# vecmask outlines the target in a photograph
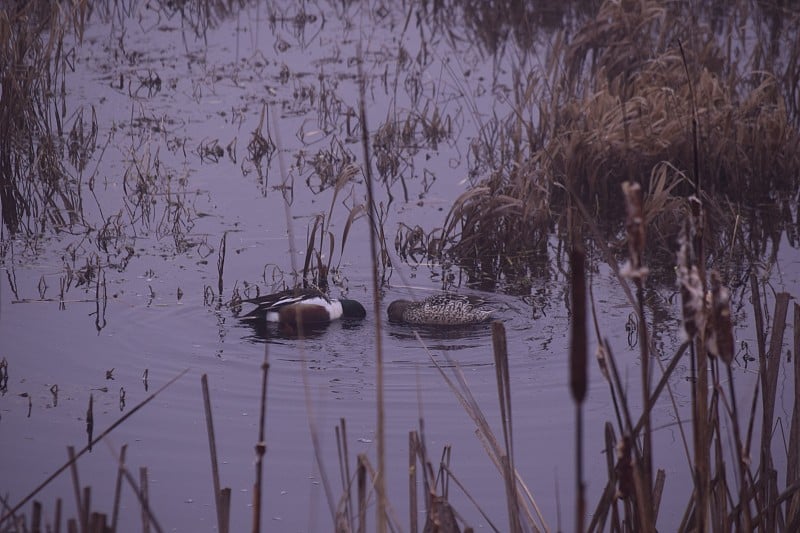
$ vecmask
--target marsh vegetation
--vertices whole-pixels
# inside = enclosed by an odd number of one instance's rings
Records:
[[[0,297],[1,462],[6,478],[0,531],[61,527],[68,489],[78,504],[71,526],[87,532],[133,528],[200,527],[179,508],[160,509],[160,500],[202,484],[218,530],[265,529],[262,512],[281,516],[292,529],[452,531],[484,526],[499,531],[600,530],[798,530],[800,526],[800,408],[798,404],[800,307],[790,302],[800,286],[800,10],[787,2],[497,2],[444,0],[388,6],[370,3],[83,1],[69,3],[24,1],[0,9],[0,263],[6,275]],[[368,322],[296,338],[237,327],[231,308],[244,299],[298,285],[371,300]],[[503,321],[459,338],[382,325],[387,298],[439,289],[479,292],[494,299]],[[308,496],[281,503],[286,490],[269,485],[281,466],[304,479],[296,428],[308,421],[314,478],[326,517],[314,523]],[[126,465],[126,447],[112,448],[112,466],[92,466],[91,489],[80,486],[79,467],[110,430],[147,441],[150,463],[134,476]],[[359,397],[356,443],[347,413],[336,413],[335,444],[324,442],[315,383],[344,409]],[[73,443],[75,425],[88,433],[88,445],[58,461],[43,437],[54,423],[61,448]],[[214,410],[225,428],[244,403],[261,408],[258,423],[214,432]],[[189,366],[202,372],[205,423],[197,422],[199,395],[176,380]],[[199,425],[212,450],[213,482],[192,472],[206,468],[206,452],[187,451]],[[562,419],[552,440],[573,453],[532,446],[549,416]],[[69,468],[71,476],[42,508],[42,482]],[[559,359],[541,393],[533,387],[543,359]],[[251,492],[244,507],[224,484],[225,471]],[[532,480],[525,474],[555,463],[564,468],[553,481]],[[148,477],[158,466],[178,483],[150,486]],[[134,424],[162,401],[151,421],[169,431]],[[241,481],[251,461],[256,444],[256,483]],[[237,449],[218,465],[217,443]],[[130,503],[120,503],[123,481],[133,488]],[[25,470],[47,455],[45,472]],[[468,464],[455,465],[461,448],[467,448]],[[114,484],[113,503],[98,484]],[[162,397],[174,387],[176,408]],[[491,471],[476,473],[479,457]],[[80,334],[88,316],[91,336]],[[475,431],[479,445],[463,442]]]

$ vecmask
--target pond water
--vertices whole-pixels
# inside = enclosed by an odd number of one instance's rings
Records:
[[[475,427],[433,363],[461,371],[495,431],[501,436],[490,326],[452,333],[421,332],[422,344],[409,327],[385,323],[385,305],[396,298],[420,298],[446,288],[489,298],[508,334],[517,467],[551,527],[572,528],[574,410],[567,383],[568,324],[566,258],[556,237],[546,246],[550,257],[526,296],[479,292],[463,284],[458,269],[402,262],[392,244],[397,225],[440,227],[453,201],[468,189],[469,142],[485,117],[506,104],[511,71],[467,44],[460,47],[415,21],[416,11],[332,4],[302,13],[292,7],[245,6],[195,34],[190,17],[135,2],[129,13],[118,7],[91,15],[81,44],[74,42],[73,70],[66,72],[67,130],[79,121],[89,132],[94,114],[98,128],[83,165],[72,165],[70,189],[82,202],[66,223],[45,225],[26,235],[3,232],[0,292],[0,357],[7,360],[9,380],[0,401],[0,491],[15,504],[67,460],[66,446],[82,447],[87,440],[85,419],[91,394],[96,435],[185,369],[189,371],[78,461],[80,483],[92,486],[93,507],[110,511],[120,446],[127,444],[126,462],[132,472],[147,466],[153,512],[164,530],[208,531],[217,527],[200,377],[208,375],[223,486],[232,487],[232,531],[244,531],[251,523],[254,450],[258,435],[262,361],[269,360],[263,500],[266,529],[277,531],[328,531],[333,524],[324,479],[331,485],[334,502],[342,494],[333,428],[345,418],[351,462],[362,452],[376,465],[376,340],[367,218],[359,216],[344,237],[350,213],[365,202],[365,185],[360,173],[336,190],[328,186],[347,162],[363,160],[357,125],[359,44],[367,77],[366,104],[370,130],[413,122],[408,144],[397,148],[397,175],[376,185],[392,267],[383,271],[382,300],[388,495],[401,524],[408,525],[408,433],[424,419],[426,444],[434,462],[445,445],[453,444],[451,471],[501,531],[508,528],[502,480],[475,434]],[[332,258],[331,293],[360,300],[369,311],[365,321],[335,323],[306,339],[257,335],[225,305],[236,291],[250,296],[293,284],[292,268],[303,269],[309,233],[320,215],[334,239]],[[625,329],[632,310],[609,267],[593,261],[593,285],[602,332],[608,336],[638,405],[638,351]],[[690,475],[672,407],[666,399],[655,411],[657,464],[668,473],[660,526],[674,530],[690,492]],[[586,478],[590,511],[605,485],[602,426],[613,417],[611,398],[594,364],[586,412]],[[653,317],[655,345],[668,359],[680,344],[674,294],[668,289],[648,293],[648,313]],[[773,287],[799,294],[800,255],[783,240],[780,271],[773,274]],[[67,516],[73,516],[72,482],[66,472],[37,496],[52,515],[54,498],[63,497]],[[487,531],[489,523],[452,484],[451,500],[468,524]],[[747,305],[736,309],[737,338],[756,350],[751,315]],[[684,413],[690,399],[687,361],[672,384],[676,403]],[[743,400],[750,398],[758,374],[741,363],[734,369]],[[121,517],[126,530],[138,527],[141,511],[127,488]],[[793,391],[787,362],[778,415],[790,420]],[[260,160],[247,154],[254,130],[274,144]],[[442,125],[441,139],[423,128],[437,113]],[[218,266],[222,235],[226,235],[221,295]],[[312,432],[318,437],[322,469],[315,458]]]

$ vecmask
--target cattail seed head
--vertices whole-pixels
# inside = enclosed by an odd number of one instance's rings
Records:
[[[643,265],[643,258],[646,241],[645,218],[644,219],[642,192],[640,184],[627,181],[622,184],[627,214],[626,227],[629,255],[629,259],[621,269],[620,274],[639,283],[643,282],[648,273],[648,269]]]
[[[677,280],[680,291],[682,306],[683,328],[688,340],[692,339],[698,332],[703,330],[705,322],[705,315],[702,280],[694,260],[693,249],[691,243],[691,228],[687,225],[683,229],[679,238],[679,248],[677,260]]]
[[[571,303],[572,315],[570,325],[570,387],[573,399],[578,405],[584,401],[588,387],[587,380],[587,366],[586,307],[585,258],[585,253],[582,246],[576,245],[570,253]]]
[[[711,272],[711,330],[708,336],[708,346],[709,352],[719,356],[725,364],[729,365],[733,362],[734,348],[734,342],[730,303],[730,290],[722,285],[720,275],[716,270]]]
[[[639,183],[626,181],[622,184],[623,192],[625,199],[627,213],[626,226],[630,258],[633,269],[637,269],[641,268],[643,254],[646,242],[645,221],[644,222],[642,191]]]

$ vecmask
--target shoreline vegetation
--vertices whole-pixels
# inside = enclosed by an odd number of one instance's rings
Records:
[[[515,82],[506,95],[513,112],[480,120],[480,132],[469,144],[470,187],[449,209],[440,228],[401,226],[395,238],[395,251],[402,260],[464,270],[469,286],[524,295],[547,257],[550,238],[569,251],[570,309],[569,375],[564,378],[575,405],[575,497],[558,511],[571,509],[576,531],[656,531],[667,484],[654,449],[651,412],[656,403],[671,401],[693,482],[678,530],[795,531],[800,529],[800,376],[800,308],[786,291],[770,294],[765,274],[776,261],[781,240],[797,248],[800,187],[800,10],[789,5],[748,2],[661,3],[653,1],[587,2],[489,2],[456,0],[408,7],[434,27],[463,27],[487,54],[502,59],[513,41],[516,51],[536,49],[535,35],[550,36],[546,57],[521,53],[510,63]],[[76,257],[61,292],[90,281],[101,295],[99,271],[110,266],[123,269],[133,253],[125,239],[124,219],[112,216],[95,226],[82,214],[84,196],[93,184],[74,179],[103,149],[94,110],[66,110],[67,39],[80,45],[90,17],[113,16],[120,4],[84,0],[70,3],[24,2],[0,11],[0,140],[0,197],[4,234],[34,239],[36,234],[79,226],[96,233],[107,263]],[[340,237],[340,264],[351,225],[364,216],[370,221],[374,311],[380,317],[380,290],[392,271],[386,206],[374,199],[372,187],[390,189],[398,180],[404,133],[400,116],[367,129],[363,57],[359,57],[359,139],[366,167],[340,145],[315,161],[316,186],[335,190],[329,214],[314,218],[306,243],[306,265],[291,274],[307,283],[327,287],[335,249],[330,223],[338,192],[361,175],[368,190],[366,203],[352,209]],[[490,460],[504,481],[508,531],[549,531],[556,510],[540,508],[515,466],[509,350],[502,322],[491,324],[502,433],[496,435],[455,362],[446,367],[430,358],[473,421]],[[79,516],[66,520],[61,497],[48,511],[34,498],[41,487],[18,502],[1,499],[0,532],[67,528],[71,531],[115,531],[122,484],[128,483],[142,511],[143,531],[163,530],[147,498],[147,469],[135,475],[125,467],[125,446],[120,450],[114,510],[109,515],[91,507],[92,488],[78,484],[78,457],[159,393],[162,387],[94,439],[90,404],[86,420],[90,443],[63,464],[73,477]],[[324,479],[335,531],[406,531],[405,521],[394,513],[386,488],[382,430],[377,432],[377,457],[350,457],[345,419],[335,429],[340,468],[339,493]],[[423,421],[409,433],[409,531],[419,531],[418,516],[425,509],[422,532],[470,531],[448,499],[453,486],[470,496],[448,464],[456,448],[426,449]],[[161,176],[157,153],[136,156],[125,181],[137,220],[159,220],[157,230],[173,234],[177,249],[188,245],[193,213],[178,176]],[[631,398],[607,338],[628,333],[600,330],[588,271],[601,261],[613,270],[637,320],[641,406]],[[645,301],[648,285],[673,285],[676,274],[681,303],[683,341],[673,354],[655,353]],[[759,379],[755,391],[736,391],[733,306],[748,294],[756,326]],[[784,457],[774,456],[776,395],[788,320],[793,320],[793,358],[782,370],[793,377],[795,396]],[[582,433],[590,348],[594,352],[614,408],[601,436]],[[269,361],[265,345],[253,501],[253,531],[261,530],[262,461],[265,454]],[[234,2],[197,2],[176,11],[199,36],[245,4]],[[600,440],[606,453],[607,480],[596,501],[586,494],[583,464],[585,442]],[[678,363],[691,366],[691,420],[682,420],[670,387]],[[281,145],[260,127],[248,144],[249,159],[258,171]],[[449,134],[448,120],[436,110],[406,126],[423,131],[429,145]],[[213,466],[218,531],[228,531],[231,494]],[[212,466],[218,463],[207,382],[203,376],[204,400]],[[169,195],[171,204],[160,219],[147,211],[150,195]],[[224,235],[219,246],[217,301],[222,300],[226,248]],[[232,146],[203,145],[202,157],[230,157]],[[376,392],[381,398],[382,353],[378,342]],[[501,530],[477,502],[473,502],[492,529]],[[6,360],[0,367],[0,386],[9,372]],[[160,10],[176,9],[172,2],[154,2]],[[770,204],[769,218],[754,205]],[[378,400],[377,427],[382,427],[382,406]],[[457,47],[462,37],[449,35]]]
[[[660,259],[653,267],[657,281],[671,283],[671,267],[681,223],[689,214],[688,196],[697,195],[706,206],[706,248],[709,263],[724,271],[726,279],[743,279],[748,268],[729,258],[745,256],[752,265],[780,235],[754,206],[774,205],[775,211],[788,213],[796,209],[800,182],[800,100],[796,90],[800,77],[797,46],[783,20],[798,20],[797,10],[738,1],[733,7],[712,1],[695,4],[625,1],[599,3],[596,13],[576,18],[575,27],[555,33],[546,58],[529,57],[513,67],[512,111],[505,117],[491,117],[470,145],[472,187],[454,202],[441,228],[407,227],[400,233],[398,251],[402,257],[437,260],[462,267],[473,285],[489,291],[504,285],[523,294],[531,287],[525,277],[538,273],[547,260],[547,243],[554,230],[561,240],[569,240],[569,206],[579,200],[591,216],[605,225],[600,247],[610,242],[618,253],[624,245],[619,216],[624,207],[618,189],[624,181],[639,181],[645,193],[644,215],[651,230],[649,254]],[[506,25],[529,18],[511,9],[496,11]],[[798,242],[791,215],[785,222],[790,243]]]

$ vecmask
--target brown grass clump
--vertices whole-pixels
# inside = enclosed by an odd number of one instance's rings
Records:
[[[647,202],[644,215],[649,223],[654,222],[652,248],[671,249],[686,207],[683,197],[700,193],[719,216],[706,237],[714,243],[729,240],[719,236],[740,214],[733,205],[770,201],[778,195],[796,195],[800,170],[800,137],[796,98],[796,69],[789,60],[798,54],[798,46],[780,24],[771,26],[771,32],[752,44],[738,28],[769,16],[800,20],[800,11],[778,13],[742,5],[721,21],[712,6],[606,1],[570,35],[566,29],[554,36],[544,75],[521,66],[514,74],[515,88],[510,116],[490,120],[470,148],[472,172],[487,176],[454,202],[442,228],[428,235],[441,259],[463,265],[476,279],[515,280],[531,268],[530,259],[541,246],[571,198],[584,203],[602,220],[616,220],[623,206],[617,192],[622,181],[642,182]],[[406,239],[418,233],[401,230],[401,253]],[[764,42],[781,42],[787,46],[765,48]],[[758,225],[745,219],[742,231]]]
[[[745,65],[737,73],[734,65],[728,65],[710,28],[698,23],[686,27],[685,20],[690,13],[673,12],[655,2],[605,2],[594,19],[587,22],[563,53],[565,70],[558,79],[552,108],[542,115],[550,124],[552,135],[547,147],[550,158],[546,173],[562,177],[589,197],[599,196],[606,201],[620,181],[648,175],[655,165],[667,160],[682,172],[692,175],[694,152],[692,129],[695,120],[698,128],[699,170],[703,191],[725,194],[737,202],[755,196],[763,198],[771,191],[796,188],[796,172],[800,169],[799,136],[792,123],[776,73],[750,71]],[[590,81],[584,84],[587,73]]]

